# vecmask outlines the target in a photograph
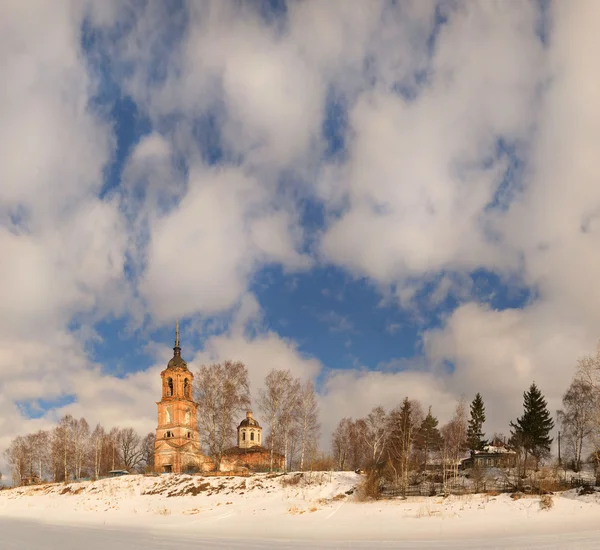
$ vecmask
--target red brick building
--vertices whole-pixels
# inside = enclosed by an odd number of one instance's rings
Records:
[[[162,399],[157,403],[158,411],[158,420],[154,452],[154,464],[156,472],[167,473],[180,473],[213,470],[214,462],[202,453],[200,438],[197,423],[197,404],[193,400],[192,388],[194,376],[189,370],[185,361],[181,356],[181,349],[179,341],[179,326],[177,322],[174,353],[165,370],[161,371],[162,387]],[[234,471],[246,468],[252,470],[271,470],[271,455],[269,450],[262,447],[262,428],[249,410],[246,417],[239,425],[237,431],[237,446],[227,450],[221,464],[220,471]],[[284,456],[274,452],[272,469],[279,470],[284,468]]]
[[[244,420],[242,420],[237,429],[237,446],[231,448],[226,451],[222,467],[222,469],[234,470],[242,468],[258,471],[265,471],[271,469],[271,455],[270,450],[262,447],[262,428],[258,422],[253,416],[252,412],[248,411]],[[285,468],[284,456],[278,453],[273,453],[273,459],[272,470],[281,470]]]
[[[202,470],[209,467],[210,460],[202,454],[197,424],[197,404],[193,401],[192,394],[193,374],[187,369],[187,364],[181,356],[181,350],[179,342],[179,330],[177,322],[174,353],[165,370],[161,372],[162,386],[162,399],[157,403],[158,409],[158,421],[154,452],[154,463],[156,471],[164,473],[168,472],[179,473]]]

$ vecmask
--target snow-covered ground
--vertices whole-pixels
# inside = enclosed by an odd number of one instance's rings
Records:
[[[548,510],[540,510],[540,499],[534,496],[514,500],[507,495],[470,495],[458,497],[424,497],[372,502],[357,502],[353,490],[361,477],[352,473],[312,473],[297,479],[293,473],[279,478],[262,474],[249,477],[200,477],[165,475],[158,477],[131,476],[94,482],[49,485],[0,491],[0,548],[80,549],[111,548],[121,549],[217,548],[600,548],[600,494],[579,497],[575,491],[553,496],[553,507]]]

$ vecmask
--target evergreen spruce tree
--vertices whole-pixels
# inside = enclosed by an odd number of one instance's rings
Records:
[[[440,449],[442,442],[442,437],[437,427],[438,425],[438,420],[432,414],[430,405],[427,416],[423,420],[419,428],[416,439],[416,447],[423,452],[423,464],[426,470],[428,458],[431,451],[435,451]]]
[[[534,457],[536,461],[536,470],[538,469],[540,459],[549,453],[551,444],[553,439],[549,437],[549,433],[554,427],[554,423],[547,408],[547,403],[542,394],[533,382],[528,391],[523,393],[524,399],[524,414],[514,422],[510,422],[511,430],[511,438],[512,442],[517,444],[524,452],[524,460],[523,473],[525,474],[527,456],[530,455]]]
[[[470,406],[470,417],[467,430],[467,445],[472,454],[476,451],[482,451],[487,446],[487,442],[484,438],[484,434],[482,431],[483,425],[486,419],[485,414],[485,409],[482,397],[478,392]]]

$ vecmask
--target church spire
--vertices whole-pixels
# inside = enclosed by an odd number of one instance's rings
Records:
[[[179,356],[181,351],[179,335],[179,322],[177,319],[176,324],[176,332],[175,341],[174,354],[175,356]]]

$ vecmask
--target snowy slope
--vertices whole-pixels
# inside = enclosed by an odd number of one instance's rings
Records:
[[[249,477],[209,477],[165,475],[156,477],[130,476],[93,482],[11,489],[0,492],[0,519],[35,520],[55,525],[89,527],[95,525],[128,532],[139,530],[157,537],[171,536],[200,538],[245,545],[250,540],[263,542],[262,546],[268,546],[267,541],[304,541],[308,544],[326,545],[352,540],[355,547],[376,547],[387,542],[394,546],[403,541],[441,541],[454,547],[466,546],[465,540],[478,541],[480,547],[494,547],[480,542],[488,540],[528,540],[528,548],[534,537],[546,541],[544,547],[566,547],[565,536],[576,537],[578,548],[595,541],[600,548],[600,531],[595,531],[600,513],[600,499],[595,495],[580,497],[574,492],[554,496],[551,510],[540,510],[540,498],[534,497],[514,500],[507,495],[490,496],[472,495],[457,497],[416,497],[403,500],[357,502],[353,490],[361,477],[353,473],[312,473],[301,477],[294,474],[278,477],[261,474]],[[551,541],[561,541],[565,544],[553,546]]]

